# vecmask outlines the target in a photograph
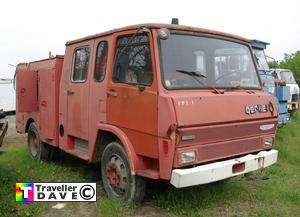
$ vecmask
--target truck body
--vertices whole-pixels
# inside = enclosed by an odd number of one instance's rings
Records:
[[[296,81],[294,77],[293,72],[288,69],[272,69],[273,75],[276,79],[280,79],[285,81],[286,85],[289,87],[290,91],[290,96],[288,100],[288,108],[291,112],[292,111],[299,109],[299,86]]]
[[[278,123],[280,126],[287,123],[290,119],[290,115],[288,112],[288,101],[290,98],[290,87],[286,85],[285,81],[283,80],[273,78],[273,74],[269,68],[265,53],[264,51],[269,43],[257,40],[251,40],[252,47],[256,61],[259,73],[259,75],[261,79],[264,91],[273,95],[275,98],[279,113]]]
[[[108,196],[114,199],[126,201],[139,201],[143,198],[144,186],[144,178],[169,180],[177,188],[213,182],[249,172],[272,165],[277,161],[277,151],[273,149],[278,116],[278,111],[274,97],[266,93],[262,89],[249,40],[230,34],[204,29],[178,25],[158,24],[143,24],[117,29],[67,42],[64,56],[58,56],[44,60],[18,65],[16,82],[17,104],[16,121],[17,132],[28,133],[28,143],[31,156],[36,159],[44,158],[55,147],[89,162],[101,162],[101,168],[103,184]]]

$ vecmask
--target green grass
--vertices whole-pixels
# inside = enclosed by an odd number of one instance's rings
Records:
[[[106,198],[103,198],[105,199],[101,199],[98,203],[97,201],[97,209],[101,217],[120,217],[131,210],[134,206],[130,204],[125,204],[118,202],[114,202]]]
[[[278,130],[276,141],[276,147],[279,151],[279,162],[275,165],[262,171],[255,172],[246,177],[241,176],[217,183],[181,189],[177,189],[166,183],[150,184],[146,196],[146,202],[164,208],[170,216],[240,216],[269,217],[278,216],[282,217],[289,216],[300,216],[300,112],[294,114],[291,122]],[[49,203],[27,203],[15,202],[15,182],[24,182],[68,181],[80,182],[97,182],[98,190],[102,189],[100,183],[99,165],[89,165],[85,162],[68,155],[63,155],[60,159],[53,162],[34,161],[29,157],[26,145],[21,144],[0,149],[0,216],[33,216],[42,212],[42,210],[49,209]],[[104,217],[118,217],[134,213],[140,206],[126,205],[110,201],[105,197],[103,192],[97,192],[98,200],[94,207],[99,216]]]
[[[98,181],[100,176],[97,178],[97,170],[82,161],[69,156],[63,157],[64,160],[51,162],[35,161],[30,158],[28,153],[27,146],[23,145],[17,145],[14,147],[9,147],[3,150],[0,156],[0,186],[1,184],[0,193],[0,216],[8,216],[12,215],[23,216],[31,216],[34,214],[38,213],[45,208],[46,203],[27,203],[15,202],[15,182],[57,182],[70,181],[79,182]]]

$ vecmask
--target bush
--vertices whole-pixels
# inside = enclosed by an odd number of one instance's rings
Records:
[[[280,62],[280,68],[284,68],[289,69],[294,73],[294,76],[298,84],[300,84],[300,51],[297,51],[297,52],[290,54],[284,54],[284,60]]]

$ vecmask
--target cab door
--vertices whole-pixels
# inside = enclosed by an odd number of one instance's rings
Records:
[[[112,69],[112,79],[108,82],[107,89],[107,122],[122,129],[129,138],[137,154],[154,158],[158,157],[157,142],[157,85],[155,73],[155,68],[152,61],[154,59],[153,54],[153,49],[151,41],[151,33],[136,34],[132,31],[121,34],[115,34],[115,43],[114,63]]]
[[[67,130],[68,136],[81,140],[88,141],[88,133],[89,129],[88,125],[89,93],[89,84],[88,80],[89,72],[91,69],[90,63],[91,55],[93,47],[93,41],[88,41],[76,46],[73,51],[73,58],[72,63],[71,76],[70,81],[66,90],[67,96]]]

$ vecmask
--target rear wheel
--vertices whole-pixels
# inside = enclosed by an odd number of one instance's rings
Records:
[[[57,147],[53,147],[55,146],[48,145],[50,150],[49,151],[49,155],[48,160],[55,161],[59,159],[60,153],[60,149]]]
[[[36,160],[45,160],[49,159],[50,149],[49,145],[46,144],[41,141],[37,126],[36,125],[35,123],[31,123],[28,130],[28,143],[29,153],[32,158]]]
[[[116,141],[107,145],[103,153],[101,161],[101,168],[103,185],[106,192],[109,198],[119,201],[126,202],[141,202],[144,198],[146,186],[145,183],[145,178],[137,176],[131,174],[131,170],[129,162],[125,151],[120,142]]]

